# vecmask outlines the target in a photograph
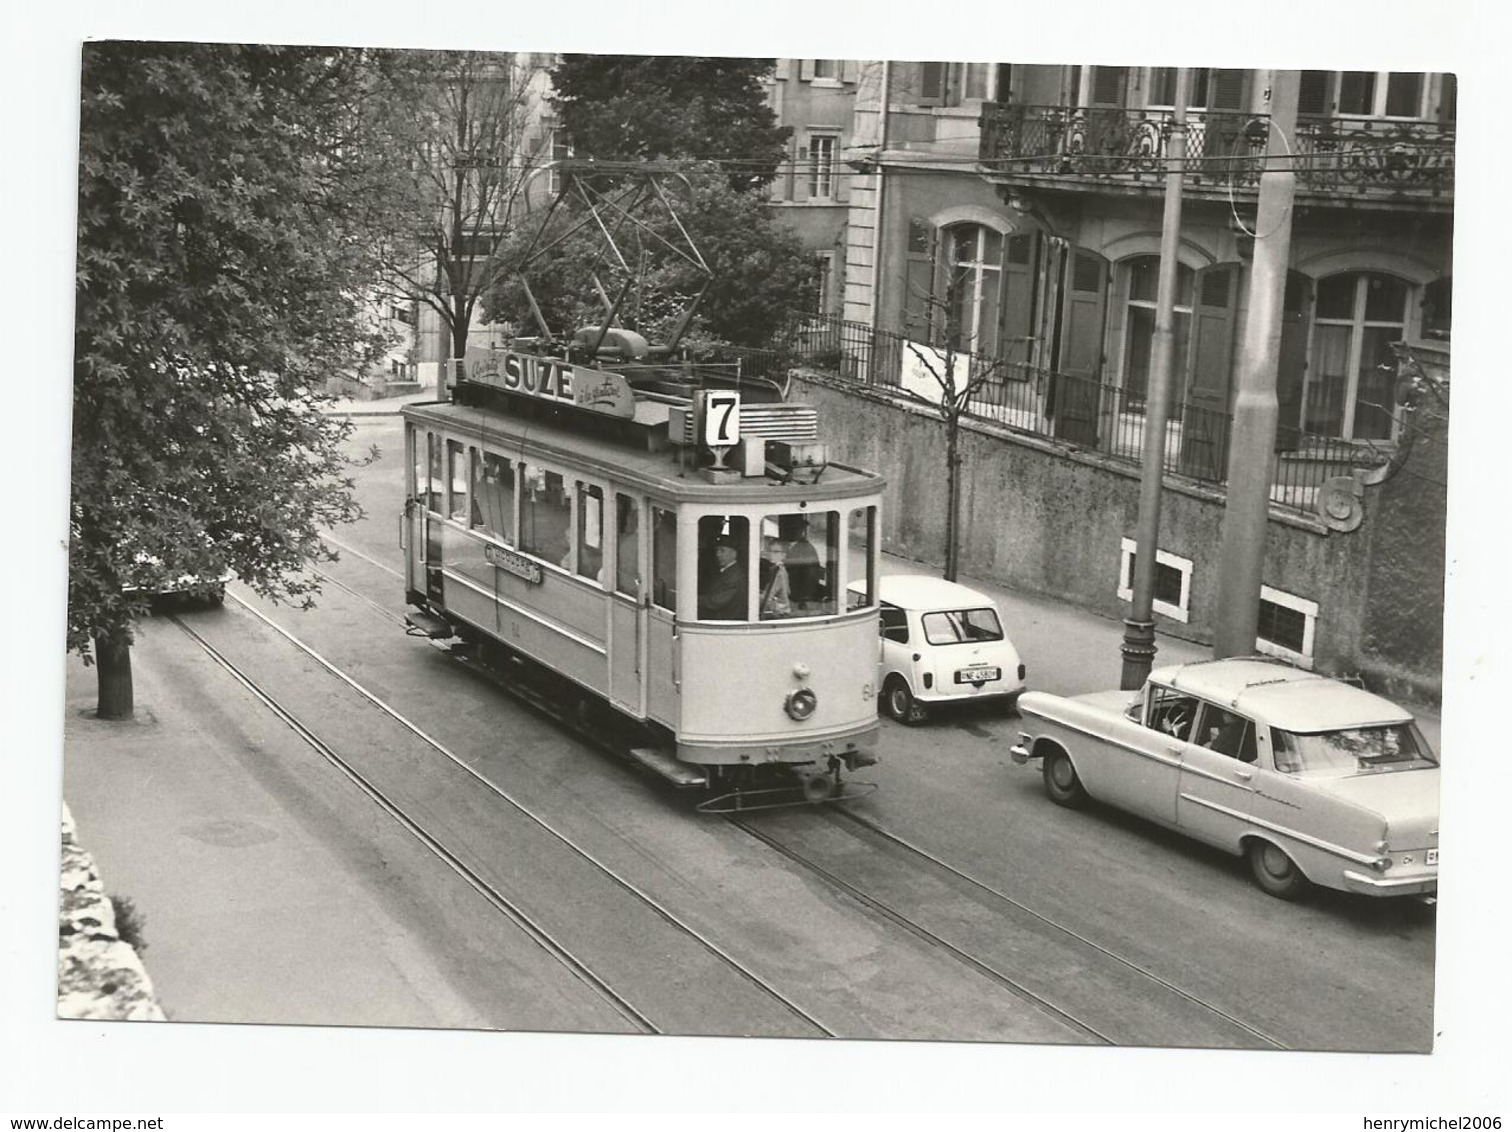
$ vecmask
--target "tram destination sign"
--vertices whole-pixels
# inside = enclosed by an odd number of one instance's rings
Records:
[[[627,379],[620,373],[588,367],[571,365],[561,359],[503,351],[469,348],[464,360],[468,380],[503,390],[616,417],[631,418],[635,412],[635,400]]]
[[[541,584],[543,580],[543,570],[541,564],[510,549],[487,544],[484,549],[484,558],[497,567],[522,578],[533,584]]]

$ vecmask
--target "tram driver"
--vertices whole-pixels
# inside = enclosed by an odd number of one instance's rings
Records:
[[[703,620],[745,620],[747,616],[747,579],[737,540],[728,536],[721,536],[714,541],[714,560],[712,570],[702,571],[698,605],[698,617]]]

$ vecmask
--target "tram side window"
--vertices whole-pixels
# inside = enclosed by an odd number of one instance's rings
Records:
[[[652,565],[653,573],[652,600],[658,606],[671,611],[676,611],[678,578],[677,563],[677,518],[675,512],[653,507],[652,550]]]
[[[846,607],[853,609],[872,606],[876,601],[876,556],[873,549],[879,544],[876,537],[877,523],[877,507],[854,508],[850,513],[846,578],[850,584]]]
[[[640,568],[639,559],[640,553],[638,507],[634,499],[623,494],[616,494],[616,592],[636,597],[639,589]]]
[[[581,577],[601,582],[604,557],[603,544],[603,524],[604,506],[603,491],[599,486],[581,483],[577,484],[577,557],[576,572]]]
[[[446,441],[446,448],[448,475],[448,484],[450,492],[449,517],[456,522],[466,521],[468,514],[468,497],[469,477],[466,447],[459,441]]]
[[[440,438],[433,434],[426,434],[425,441],[426,452],[424,469],[417,467],[417,487],[418,497],[429,511],[440,513],[443,505],[442,501],[444,485],[442,446]],[[417,458],[419,455],[419,447],[417,443]]]
[[[841,575],[839,570],[840,516],[838,512],[790,512],[765,516],[762,526],[763,536],[760,582],[763,619],[827,615],[836,612],[837,595],[835,589]]]
[[[511,545],[514,541],[515,478],[513,465],[509,460],[491,453],[483,453],[480,460],[476,453],[473,463],[474,481],[473,486],[472,527]]]
[[[522,479],[520,530],[520,548],[554,565],[561,565],[567,557],[570,546],[570,501],[562,474],[522,464]]]
[[[750,584],[747,550],[749,543],[749,520],[744,516],[716,516],[700,517],[698,525],[698,616],[701,620],[744,621],[749,618]]]

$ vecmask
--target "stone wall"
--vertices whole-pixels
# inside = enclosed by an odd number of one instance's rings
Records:
[[[1333,531],[1320,517],[1271,512],[1263,573],[1263,584],[1318,604],[1313,664],[1322,673],[1363,677],[1368,686],[1412,703],[1437,705],[1441,687],[1445,501],[1442,474],[1430,466],[1444,457],[1442,441],[1421,435],[1404,467],[1385,482],[1363,488],[1364,521],[1352,532]],[[1121,620],[1129,603],[1118,597],[1122,539],[1135,537],[1139,490],[1139,467],[1043,438],[973,421],[963,430],[962,573],[1025,591],[1063,599]],[[794,398],[817,405],[833,460],[878,471],[889,480],[883,519],[883,549],[938,568],[944,557],[945,428],[932,410],[890,393],[845,383],[824,374],[802,371],[795,374]],[[1161,633],[1210,644],[1215,620],[1224,492],[1169,476],[1162,502],[1159,549],[1193,562],[1187,622],[1156,614]]]
[[[151,982],[134,947],[120,938],[115,912],[90,855],[77,842],[71,817],[65,805],[62,826],[62,851],[59,912],[58,1017],[68,1019],[115,1020],[165,1020],[155,999]]]

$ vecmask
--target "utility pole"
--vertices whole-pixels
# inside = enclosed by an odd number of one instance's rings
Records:
[[[1175,335],[1174,316],[1186,144],[1186,115],[1191,71],[1181,67],[1177,72],[1173,117],[1166,152],[1166,179],[1152,360],[1146,397],[1141,481],[1132,585],[1132,605],[1121,649],[1123,657],[1121,689],[1136,689],[1143,684],[1150,671],[1155,653],[1153,607],[1168,411],[1173,380]]]
[[[888,138],[891,84],[891,61],[883,60],[880,80],[881,85],[878,126],[876,180],[874,195],[873,236],[871,279],[871,345],[869,353],[870,361],[868,380],[875,381],[878,355],[877,342],[881,323],[880,290],[883,282],[882,255],[886,243],[883,230],[885,185],[884,162]]]
[[[1227,497],[1222,530],[1214,657],[1251,655],[1255,650],[1278,412],[1276,392],[1285,286],[1290,253],[1295,186],[1294,155],[1290,140],[1295,131],[1300,71],[1273,72],[1268,140],[1259,189],[1250,292],[1227,468]]]

